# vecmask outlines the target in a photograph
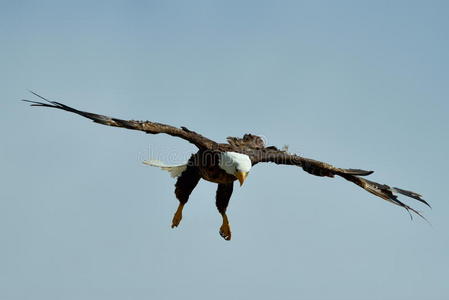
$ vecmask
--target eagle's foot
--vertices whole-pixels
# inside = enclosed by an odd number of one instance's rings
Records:
[[[180,204],[178,207],[177,211],[176,211],[172,220],[172,223],[171,228],[173,228],[177,227],[180,223],[182,219],[182,210],[184,205]]]
[[[231,232],[230,227],[228,223],[223,223],[221,227],[219,232],[222,237],[226,240],[231,240]]]

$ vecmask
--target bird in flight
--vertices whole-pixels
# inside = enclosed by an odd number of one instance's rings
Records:
[[[172,219],[172,228],[177,227],[180,223],[184,206],[188,201],[190,195],[201,179],[218,184],[216,195],[216,206],[222,217],[222,224],[219,230],[220,235],[226,240],[231,240],[231,231],[226,211],[232,194],[235,180],[243,184],[253,166],[259,163],[271,163],[301,167],[305,171],[310,174],[323,177],[332,177],[339,176],[359,186],[369,192],[408,211],[412,218],[412,212],[425,219],[418,211],[399,200],[396,195],[401,194],[415,199],[431,207],[420,195],[414,192],[374,182],[363,178],[374,172],[357,169],[345,169],[335,167],[327,163],[303,157],[290,153],[284,149],[279,149],[273,146],[266,146],[262,138],[252,134],[245,134],[242,138],[232,137],[227,137],[227,143],[218,143],[184,127],[179,128],[160,123],[148,121],[124,120],[102,115],[78,110],[58,102],[51,101],[31,91],[31,93],[43,100],[43,102],[24,100],[34,106],[54,108],[77,114],[89,119],[97,123],[110,126],[142,131],[149,134],[158,134],[163,133],[183,139],[195,145],[198,149],[196,153],[191,155],[190,159],[183,165],[169,166],[157,161],[145,161],[144,163],[169,171],[171,175],[177,179],[175,186],[175,194],[180,203]]]

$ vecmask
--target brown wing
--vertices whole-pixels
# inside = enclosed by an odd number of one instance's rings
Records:
[[[38,101],[22,100],[33,104],[30,106],[37,106],[55,108],[78,114],[92,120],[97,123],[105,125],[143,131],[150,134],[156,134],[163,133],[184,139],[195,145],[201,149],[210,149],[216,147],[217,143],[193,131],[191,131],[184,127],[179,128],[164,124],[147,121],[123,120],[106,116],[78,110],[58,102],[51,101],[31,91],[32,94],[48,102],[49,103],[36,102]]]
[[[262,162],[272,162],[278,164],[299,166],[305,171],[313,175],[319,176],[332,177],[337,175],[356,184],[371,193],[385,200],[402,207],[409,211],[413,212],[425,219],[419,212],[407,205],[397,199],[397,193],[413,198],[425,204],[430,207],[430,206],[419,194],[398,188],[391,187],[387,185],[378,183],[359,177],[360,176],[366,176],[371,174],[374,172],[357,169],[344,169],[335,167],[327,163],[306,158],[279,150],[274,147],[268,147],[264,149],[254,150],[249,154],[251,158],[253,165]]]

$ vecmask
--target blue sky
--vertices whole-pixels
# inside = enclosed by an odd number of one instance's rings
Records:
[[[0,198],[0,299],[274,299],[448,299],[449,247],[446,186],[448,163],[449,64],[448,3],[443,1],[100,1],[12,1],[0,3],[0,56],[2,93],[0,162],[2,166]],[[147,119],[190,128],[218,141],[248,133],[262,134],[270,145],[288,145],[290,151],[339,166],[376,170],[370,179],[423,193],[434,209],[407,201],[426,215],[432,226],[417,218],[411,222],[406,212],[341,179],[314,178],[296,167],[256,165],[242,188],[235,188],[228,211],[234,239],[226,243],[218,234],[221,218],[215,208],[215,184],[201,182],[191,196],[180,227],[172,231],[169,224],[177,205],[173,192],[174,181],[167,174],[140,163],[150,155],[171,163],[182,163],[196,148],[182,140],[101,126],[67,113],[29,107],[19,99],[33,99],[27,89],[83,110],[132,119]]]

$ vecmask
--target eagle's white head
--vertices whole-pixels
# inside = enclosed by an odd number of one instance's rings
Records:
[[[222,152],[220,156],[219,167],[224,170],[227,174],[234,175],[238,179],[241,186],[246,178],[252,166],[251,160],[248,155],[243,154],[234,152]]]

